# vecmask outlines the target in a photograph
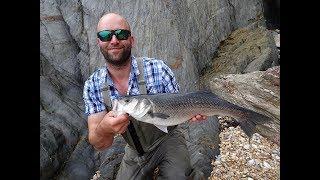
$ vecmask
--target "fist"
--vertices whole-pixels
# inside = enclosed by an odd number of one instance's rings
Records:
[[[207,119],[207,116],[199,114],[195,116],[190,119],[191,122],[193,122],[205,120]]]
[[[116,134],[121,134],[125,132],[129,124],[130,123],[128,114],[124,114],[117,116],[116,117],[113,111],[109,111],[105,116],[102,121],[101,123],[103,123],[102,125],[110,132]]]

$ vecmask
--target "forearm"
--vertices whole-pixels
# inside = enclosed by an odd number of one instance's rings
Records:
[[[113,142],[114,138],[114,134],[112,133],[110,133],[102,132],[101,127],[100,129],[98,125],[97,128],[90,134],[89,135],[89,140],[90,144],[92,144],[96,150],[103,150],[111,146]]]
[[[108,112],[110,113],[103,112],[97,113],[89,116],[88,119],[89,138],[89,142],[93,145],[95,149],[100,150],[102,150],[112,145],[114,139],[114,135],[117,133],[119,134],[123,133],[126,129],[129,123],[128,115],[122,115],[115,117],[114,116],[112,111]]]
[[[89,133],[88,140],[89,138],[89,143],[94,146],[94,148],[98,150],[102,150],[112,145],[113,141],[114,134],[112,132],[109,128],[105,129],[107,127],[103,125],[102,121],[106,114],[106,112],[101,112],[89,116],[88,119],[88,125]]]

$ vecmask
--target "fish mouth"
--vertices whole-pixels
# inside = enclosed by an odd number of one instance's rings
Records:
[[[145,116],[149,111],[151,109],[151,105],[152,105],[150,101],[147,99],[142,99],[136,106],[134,114],[135,119],[136,118],[141,118]]]

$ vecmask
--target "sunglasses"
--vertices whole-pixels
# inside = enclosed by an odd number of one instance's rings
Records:
[[[98,38],[102,41],[104,42],[109,41],[111,41],[113,35],[115,35],[118,40],[127,40],[128,38],[131,34],[132,33],[128,30],[120,29],[116,29],[118,30],[103,30],[97,33]]]

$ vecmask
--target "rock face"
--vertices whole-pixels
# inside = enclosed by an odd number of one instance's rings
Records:
[[[245,107],[266,115],[273,118],[273,122],[270,122],[269,126],[273,128],[280,136],[280,66],[276,66],[265,71],[257,71],[250,73],[238,75],[237,74],[223,75],[214,78],[209,82],[210,89],[222,98],[240,106]],[[269,137],[272,138],[278,139],[281,137]],[[259,132],[267,135],[267,132]]]
[[[86,117],[83,113],[82,89],[84,82],[95,69],[104,64],[103,57],[96,44],[96,33],[95,28],[100,17],[107,12],[117,12],[126,17],[131,25],[132,33],[137,41],[132,53],[137,56],[147,56],[162,59],[172,68],[175,74],[183,92],[196,90],[200,88],[199,75],[205,68],[211,65],[211,61],[217,53],[217,49],[220,45],[233,31],[253,23],[260,25],[264,24],[262,1],[258,0],[246,0],[240,1],[232,0],[174,1],[151,1],[137,0],[128,2],[104,0],[100,1],[78,0],[40,0],[40,81],[41,85],[40,104],[40,171],[41,179],[87,179],[92,176],[96,170],[100,170],[102,179],[112,179],[122,157],[124,142],[118,138],[110,149],[97,153],[86,140],[87,126]],[[217,134],[207,133],[209,127],[215,128],[216,119],[198,126],[193,126],[186,125],[186,136],[190,137],[189,147],[193,164],[203,170],[209,177],[210,163],[205,157],[213,157],[217,154],[216,150],[209,149],[205,142],[216,143],[218,138]],[[263,59],[268,59],[271,55],[270,51],[265,51]],[[269,64],[261,65],[260,60],[253,67],[261,66],[266,69]],[[192,141],[197,138],[203,143],[199,145]],[[249,68],[246,72],[254,71],[254,68]]]
[[[225,129],[223,127],[219,137],[220,142],[218,146],[220,154],[212,160],[213,169],[209,179],[213,180],[218,179],[251,179],[280,179],[280,91],[280,66],[276,66],[263,71],[255,71],[251,73],[243,74],[228,74],[215,76],[211,76],[208,81],[203,82],[209,85],[210,90],[214,92],[222,98],[240,106],[248,108],[270,117],[274,120],[265,125],[272,129],[272,134],[264,128],[258,128],[258,133],[255,133],[252,137],[248,137],[238,125],[236,128],[230,127],[230,122]],[[222,127],[226,124],[219,121]]]
[[[47,0],[40,1],[41,54],[61,69],[64,69],[78,77],[80,73],[83,80],[87,79],[90,74],[99,66],[104,64],[103,57],[96,44],[96,26],[99,19],[105,12],[116,12],[121,14],[128,19],[132,29],[132,33],[136,38],[136,45],[133,53],[137,56],[144,56],[155,57],[165,60],[174,70],[178,80],[182,87],[187,90],[195,90],[198,86],[198,71],[202,69],[210,59],[221,41],[225,39],[232,31],[240,27],[243,27],[255,21],[261,20],[262,10],[262,1],[256,1],[248,0],[239,2],[235,1],[218,0],[197,2],[191,1],[148,1],[138,0],[129,2],[117,1],[79,1],[73,0],[69,1],[61,0],[59,1]],[[186,82],[184,79],[187,75],[190,81]]]
[[[43,179],[51,178],[62,166],[66,162],[73,151],[79,139],[86,127],[86,123],[81,112],[82,110],[75,102],[80,101],[74,98],[81,98],[80,93],[80,88],[74,85],[74,88],[78,94],[75,93],[70,97],[67,92],[62,95],[63,89],[61,86],[65,79],[60,79],[59,83],[49,77],[45,76],[40,76],[41,91],[40,96],[41,101],[40,102],[40,174]]]
[[[272,66],[280,65],[278,55],[278,51],[275,43],[274,32],[270,30],[268,30],[264,27],[260,26],[256,23],[253,23],[248,26],[243,28],[240,28],[232,32],[226,39],[221,42],[217,52],[215,56],[209,66],[202,72],[203,78],[215,76],[222,74],[240,74],[247,73],[255,71],[263,71]]]
[[[95,152],[92,146],[88,143],[87,134],[88,133],[83,133],[78,142],[74,148],[74,150],[68,158],[62,170],[58,176],[57,175],[57,179],[66,179],[64,180],[72,179],[83,180],[87,180],[91,178],[93,173],[94,173],[94,169],[96,169],[98,165],[94,155]]]
[[[220,141],[219,137],[220,127],[217,117],[207,117],[209,118],[205,121],[193,123],[187,123],[180,125],[186,128],[184,134],[186,138],[188,148],[190,153],[191,161],[192,166],[199,170],[203,172],[206,177],[209,177],[212,170],[211,162],[219,153],[219,146]]]
[[[112,147],[107,150],[101,152],[97,152],[96,155],[97,159],[99,159],[99,167],[97,168],[101,173],[101,175],[99,179],[103,180],[106,179],[115,179],[118,170],[124,154],[124,148],[126,144],[126,143],[122,137],[123,136],[117,136],[114,140]]]
[[[212,60],[212,62],[202,73],[200,80],[201,88],[213,91],[215,93],[222,98],[240,106],[248,108],[273,118],[273,121],[268,124],[276,133],[267,132],[266,130],[261,129],[261,133],[279,143],[280,143],[280,63],[279,52],[276,46],[280,46],[280,41],[275,41],[274,32],[266,29],[253,23],[246,27],[238,29],[231,33],[227,39],[221,43],[216,55]]]

